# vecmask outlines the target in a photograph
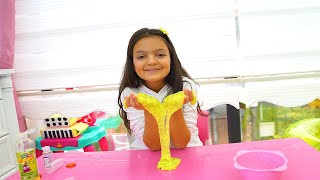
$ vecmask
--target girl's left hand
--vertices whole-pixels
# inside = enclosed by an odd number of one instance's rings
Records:
[[[184,98],[184,103],[183,104],[189,103],[190,102],[195,98],[193,92],[190,90],[186,89],[184,90],[183,90],[185,95]]]
[[[130,95],[125,97],[125,108],[132,107],[138,110],[145,110],[145,109],[138,101],[135,94],[131,93]]]

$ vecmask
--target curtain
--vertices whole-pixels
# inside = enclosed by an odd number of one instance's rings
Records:
[[[15,34],[15,0],[1,0],[0,3],[0,69],[13,69],[14,60],[14,56]],[[14,87],[14,96],[16,108],[19,124],[20,131],[24,131],[26,130],[26,126],[22,113],[19,100],[16,91]]]
[[[4,0],[0,1],[0,69],[13,69],[14,53],[15,31],[15,0]]]

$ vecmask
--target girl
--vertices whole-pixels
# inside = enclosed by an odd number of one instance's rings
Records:
[[[196,126],[197,120],[197,110],[201,113],[199,104],[193,105],[189,103],[194,98],[192,91],[197,95],[197,87],[195,83],[182,66],[176,52],[174,47],[165,30],[143,28],[134,33],[131,38],[128,45],[126,62],[124,67],[123,74],[120,84],[118,97],[119,113],[123,120],[128,132],[132,136],[133,140],[130,146],[131,149],[144,149],[159,150],[161,149],[157,123],[155,119],[136,99],[135,94],[140,93],[144,93],[157,98],[161,103],[167,95],[178,92],[183,90],[185,95],[183,107],[177,111],[171,116],[170,125],[170,131],[171,145],[177,149],[181,149],[187,146],[201,146],[202,144],[198,136],[198,130]],[[128,109],[124,108],[123,100],[126,100]]]

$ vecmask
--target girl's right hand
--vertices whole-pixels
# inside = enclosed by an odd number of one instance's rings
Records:
[[[128,107],[132,107],[138,110],[145,110],[145,109],[138,101],[135,95],[131,93],[130,95],[125,97],[125,103],[126,105],[124,106]]]
[[[184,91],[183,89],[185,96],[184,95],[184,100],[183,104],[185,104],[189,102],[190,102],[191,105],[194,105],[195,103],[196,98],[194,92],[191,90],[185,89]]]

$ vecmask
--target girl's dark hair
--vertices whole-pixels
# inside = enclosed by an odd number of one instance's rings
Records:
[[[130,122],[127,118],[127,113],[124,111],[121,99],[121,95],[123,91],[126,87],[133,88],[137,88],[141,86],[144,82],[136,73],[134,69],[133,58],[133,49],[135,44],[141,39],[146,37],[157,36],[162,38],[166,44],[169,50],[171,62],[170,65],[170,71],[168,75],[165,79],[165,82],[172,88],[172,94],[183,90],[183,83],[182,76],[187,77],[192,80],[193,80],[182,66],[176,52],[172,42],[171,41],[168,36],[158,29],[154,29],[142,28],[134,33],[130,39],[127,50],[127,56],[122,75],[122,77],[119,88],[118,100],[119,110],[119,115],[123,120],[126,127],[129,133],[131,133]],[[197,111],[202,115],[204,115],[200,109],[199,103],[197,101]]]

